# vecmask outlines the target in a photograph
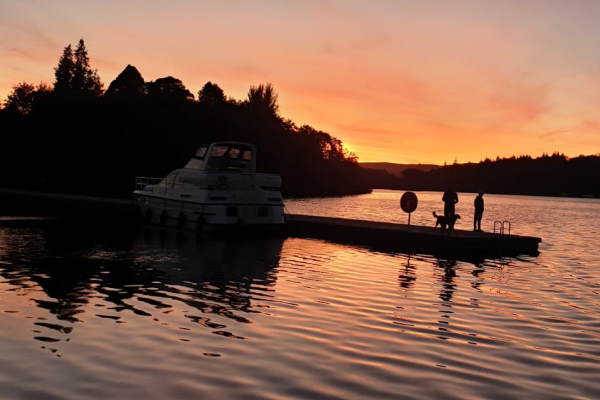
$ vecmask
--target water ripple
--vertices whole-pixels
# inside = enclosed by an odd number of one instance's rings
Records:
[[[579,212],[576,222],[600,212],[600,205],[593,202],[562,202],[553,207],[566,212],[557,223],[535,213],[547,200],[532,197],[511,202],[507,197],[490,198],[490,212],[499,214],[508,203],[515,216],[532,225],[524,233],[545,229],[545,246],[539,258],[490,259],[472,263],[417,254],[389,253],[309,239],[206,240],[153,229],[134,235],[54,228],[50,226],[0,229],[0,322],[3,327],[0,390],[14,398],[84,399],[144,397],[150,399],[177,398],[343,399],[522,398],[535,399],[600,398],[596,377],[600,376],[600,288],[600,251],[586,241],[598,233],[596,228],[578,225],[569,219]],[[366,215],[392,219],[388,191],[352,199],[370,210]],[[343,205],[349,198],[322,201],[321,209],[337,204],[344,213],[359,212],[360,207]],[[432,195],[421,203],[426,207],[440,201]],[[558,231],[557,224],[572,230]]]

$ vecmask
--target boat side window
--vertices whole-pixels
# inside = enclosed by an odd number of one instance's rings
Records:
[[[240,149],[239,149],[235,147],[231,147],[228,152],[228,154],[229,158],[234,159],[240,158],[239,157],[241,152]]]
[[[242,160],[247,161],[251,161],[252,159],[252,151],[250,150],[244,150],[242,154]]]
[[[218,146],[214,146],[211,151],[211,157],[220,157],[224,156],[229,148],[228,146],[224,146],[220,145]]]

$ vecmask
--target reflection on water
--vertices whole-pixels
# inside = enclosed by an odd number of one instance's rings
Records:
[[[407,289],[411,288],[414,284],[416,279],[416,275],[415,266],[410,264],[411,255],[407,255],[406,263],[404,267],[399,276],[399,280],[401,288]]]
[[[455,288],[453,281],[456,274],[455,269],[456,265],[456,261],[452,260],[438,259],[437,262],[438,266],[443,272],[441,278],[441,288],[439,296],[441,300],[450,304]]]
[[[107,222],[107,226],[62,226],[59,222],[37,226],[0,228],[0,353],[0,390],[4,397],[24,399],[149,398],[349,399],[458,398],[599,398],[596,380],[600,373],[600,272],[597,267],[598,253],[591,245],[583,255],[572,244],[594,235],[597,227],[586,225],[559,241],[555,226],[547,229],[554,236],[540,257],[469,262],[412,254],[384,252],[308,239],[246,238],[213,240],[161,229],[133,230]],[[521,199],[511,207],[530,207]],[[597,211],[586,206],[580,212],[585,214]],[[563,226],[574,225],[557,217]]]
[[[272,269],[278,264],[283,238],[268,238],[253,240],[199,240],[194,236],[184,237],[175,232],[148,229],[136,238],[124,237],[123,242],[113,243],[114,237],[104,237],[98,242],[69,229],[55,230],[20,229],[4,230],[0,236],[2,263],[0,274],[5,292],[17,291],[19,296],[25,296],[40,309],[46,311],[48,316],[35,318],[33,329],[34,339],[46,343],[69,342],[68,335],[89,317],[96,317],[113,321],[118,324],[125,323],[127,313],[149,318],[158,325],[168,325],[160,315],[172,313],[176,303],[189,309],[182,315],[195,325],[203,327],[218,335],[243,339],[229,330],[226,321],[231,320],[237,323],[250,323],[248,314],[260,311],[260,307],[253,308],[253,300],[269,297],[277,278]],[[60,356],[55,345],[50,350]],[[17,314],[18,310],[3,310]],[[220,322],[214,322],[215,317],[221,317]],[[55,323],[43,322],[51,318]]]

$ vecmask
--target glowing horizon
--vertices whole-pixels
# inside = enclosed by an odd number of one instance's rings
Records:
[[[48,2],[30,0],[0,3],[0,33],[4,39],[0,46],[0,98],[5,99],[12,87],[21,81],[53,83],[53,70],[64,47],[84,37],[93,67],[97,68],[105,87],[130,63],[139,69],[146,81],[169,75],[179,78],[194,95],[206,81],[216,82],[230,98],[243,99],[250,85],[271,82],[279,94],[280,114],[300,125],[307,124],[337,137],[364,162],[431,163],[476,162],[489,157],[560,152],[572,156],[600,153],[600,120],[594,111],[600,101],[596,70],[600,60],[595,38],[600,37],[600,2],[508,1],[484,3],[464,0],[450,3],[397,1],[253,2],[234,1],[224,5],[173,0],[167,8],[158,2],[89,1],[81,4],[63,0]]]

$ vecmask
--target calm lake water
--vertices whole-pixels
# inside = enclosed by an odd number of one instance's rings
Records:
[[[55,224],[44,221],[27,221],[27,227],[0,227],[0,397],[8,399],[190,399],[194,398],[257,399],[600,399],[600,245],[600,200],[486,195],[485,230],[491,230],[493,219],[511,220],[513,233],[541,236],[540,256],[486,260],[476,264],[418,254],[388,253],[312,239],[261,239],[209,240],[156,229],[134,230],[110,221],[100,226]],[[372,194],[330,199],[287,201],[288,212],[405,222],[407,217],[398,210],[399,191],[376,191]],[[433,225],[432,210],[442,211],[441,193],[420,192],[419,207],[412,217],[413,223]],[[460,194],[458,228],[472,228],[473,194]]]

